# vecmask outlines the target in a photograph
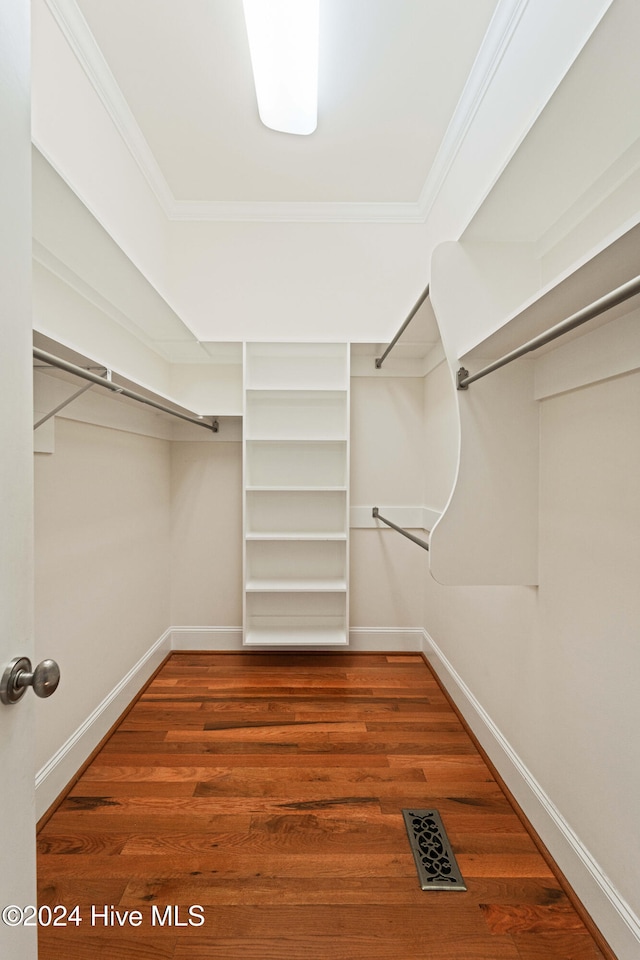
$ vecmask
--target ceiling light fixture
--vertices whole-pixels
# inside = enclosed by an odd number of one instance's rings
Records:
[[[317,122],[319,5],[319,0],[243,0],[245,18],[260,118],[264,125],[276,131],[307,135],[316,130]]]

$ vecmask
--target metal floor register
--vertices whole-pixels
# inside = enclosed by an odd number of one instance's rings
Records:
[[[403,809],[402,811],[422,890],[459,890],[463,891],[467,889],[462,877],[441,819],[437,810],[423,810]]]

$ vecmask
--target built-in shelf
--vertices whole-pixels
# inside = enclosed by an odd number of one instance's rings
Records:
[[[346,486],[332,489],[289,488],[285,489],[261,488],[248,490],[245,498],[246,532],[248,537],[275,535],[279,537],[290,536],[294,539],[304,539],[317,535],[320,540],[325,534],[335,539],[339,536],[346,538],[347,522],[347,495]],[[281,496],[283,492],[288,493],[286,497]]]
[[[245,437],[245,474],[247,486],[316,488],[345,486],[347,477],[346,440],[300,439],[295,440],[267,439],[254,440]]]
[[[246,581],[246,591],[251,592],[278,592],[282,593],[293,592],[329,592],[336,593],[345,592],[347,587],[346,579],[251,579]]]
[[[292,441],[319,440],[323,441],[346,440],[347,434],[346,411],[344,391],[281,391],[253,390],[247,392],[245,422],[245,434],[248,439],[283,440]]]
[[[334,627],[327,625],[319,626],[311,622],[306,621],[293,623],[283,620],[272,623],[252,623],[245,631],[245,646],[266,646],[270,647],[285,646],[339,646],[345,644],[345,628],[341,622]]]
[[[348,498],[349,350],[347,344],[250,343],[245,346],[244,437],[244,643],[251,646],[336,645],[348,643]]]
[[[246,541],[296,541],[300,542],[307,541],[344,541],[348,538],[345,532],[325,533],[302,531],[298,534],[289,532],[259,533],[248,531],[246,534]]]
[[[310,485],[297,485],[293,486],[277,485],[252,485],[245,488],[247,492],[336,492],[347,492],[347,485],[331,486],[314,486]]]
[[[254,343],[246,345],[245,390],[291,390],[298,391],[348,389],[349,359],[345,344],[267,343]]]

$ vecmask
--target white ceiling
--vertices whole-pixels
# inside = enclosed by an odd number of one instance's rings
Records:
[[[176,201],[356,203],[417,202],[492,16],[498,0],[322,0],[318,130],[309,137],[298,137],[269,131],[258,120],[241,0],[76,0],[104,60]]]

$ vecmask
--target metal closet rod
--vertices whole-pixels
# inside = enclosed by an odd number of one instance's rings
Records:
[[[529,352],[533,351],[634,296],[640,292],[640,276],[637,276],[564,320],[559,322],[544,333],[538,336],[483,368],[475,374],[470,376],[468,370],[461,366],[457,373],[457,390],[466,390],[470,384],[478,380]]]
[[[219,424],[217,418],[210,422],[198,417],[181,413],[114,382],[106,377],[99,376],[84,368],[56,356],[38,348],[33,347],[33,357],[44,362],[49,365],[57,367],[79,377],[129,398],[148,405],[165,413],[217,433],[219,429]]]
[[[429,283],[418,299],[404,322],[397,333],[384,352],[381,357],[375,359],[375,368],[380,369],[384,360],[395,345],[407,327],[429,295]]]
[[[384,523],[426,550],[429,551],[429,543],[417,537],[380,515],[377,507],[372,508],[372,514],[373,518],[377,519]]]

